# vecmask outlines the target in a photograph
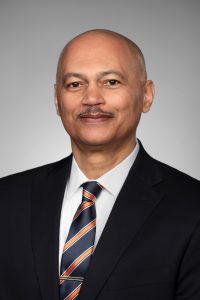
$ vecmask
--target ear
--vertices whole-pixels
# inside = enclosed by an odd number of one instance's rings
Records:
[[[147,80],[144,87],[144,92],[143,109],[143,113],[145,113],[149,111],[153,102],[154,97],[155,93],[155,88],[154,84],[152,80]]]
[[[59,107],[58,106],[57,91],[57,86],[58,85],[54,84],[54,102],[56,110],[58,116],[60,116]]]

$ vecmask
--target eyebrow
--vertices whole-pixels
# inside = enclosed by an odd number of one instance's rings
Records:
[[[73,77],[78,77],[76,78],[84,79],[85,77],[83,74],[79,73],[71,72],[67,72],[69,73],[65,73],[63,77],[63,80]]]
[[[112,69],[114,70],[110,69],[112,70],[103,71],[98,74],[98,78],[99,76],[100,78],[104,76],[110,75],[114,74],[112,75],[116,75],[119,76],[122,80],[127,81],[127,77],[119,71]]]
[[[119,76],[122,80],[127,81],[127,77],[126,77],[120,72],[116,70],[111,70],[113,69],[109,70],[108,70],[100,72],[97,74],[97,78],[100,79],[100,78],[108,75],[113,75],[111,74]],[[68,72],[64,74],[63,81],[72,77],[74,77],[82,79],[86,79],[86,76],[83,74],[75,72]]]

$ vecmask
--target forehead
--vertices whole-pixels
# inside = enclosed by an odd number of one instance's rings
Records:
[[[90,35],[83,36],[76,38],[69,43],[64,50],[62,56],[61,61],[61,65],[63,69],[67,68],[76,67],[81,68],[85,66],[90,67],[94,65],[103,64],[107,65],[110,68],[113,64],[117,64],[121,65],[128,66],[134,62],[134,58],[129,46],[123,39],[113,37],[101,34],[88,34]]]

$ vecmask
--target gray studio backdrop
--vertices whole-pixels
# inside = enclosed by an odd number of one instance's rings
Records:
[[[200,164],[199,160],[200,152],[200,101],[199,97],[200,77],[200,0],[195,0],[119,0],[78,0],[71,1],[65,0],[0,0],[0,177],[61,159],[70,153],[70,142],[55,112],[53,101],[55,74],[58,55],[65,43],[75,35],[83,31],[94,28],[107,28],[125,34],[139,44],[145,55],[149,77],[155,81],[156,89],[155,101],[151,111],[147,114],[143,115],[138,134],[148,152],[154,157],[171,165],[196,178],[200,179]]]

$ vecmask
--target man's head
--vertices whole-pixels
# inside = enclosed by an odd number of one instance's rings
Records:
[[[55,101],[58,114],[60,115],[64,126],[71,138],[72,142],[72,146],[85,147],[89,147],[92,149],[105,149],[109,147],[113,148],[133,146],[135,142],[136,130],[142,112],[147,112],[152,104],[154,91],[153,81],[147,80],[145,64],[143,54],[136,44],[127,38],[117,33],[106,30],[92,30],[81,34],[69,42],[64,48],[60,56],[58,64],[55,91]]]

